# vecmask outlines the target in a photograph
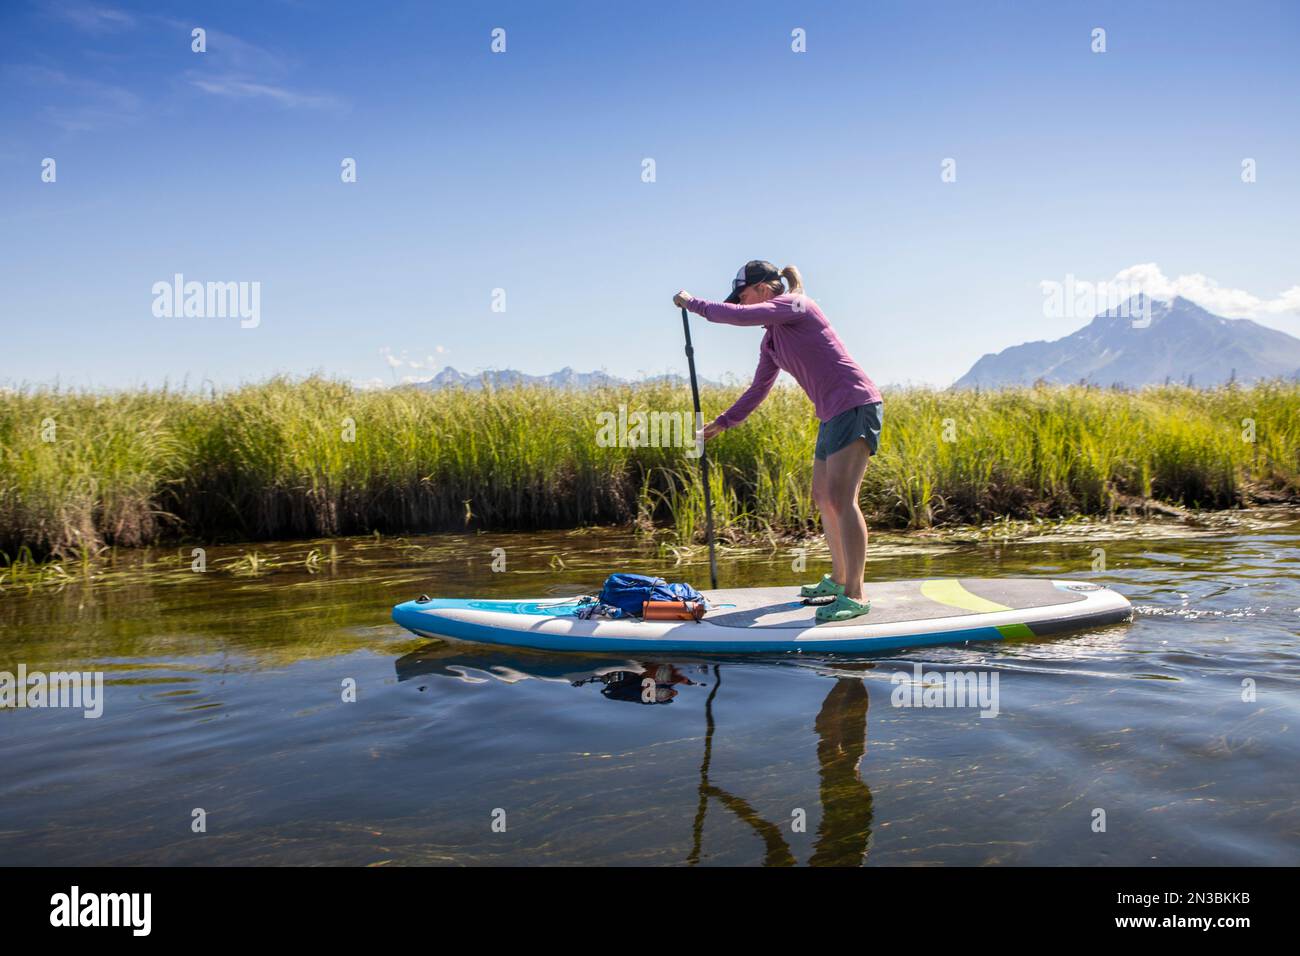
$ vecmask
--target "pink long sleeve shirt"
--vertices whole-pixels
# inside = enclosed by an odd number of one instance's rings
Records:
[[[761,342],[759,363],[751,385],[727,411],[716,420],[726,429],[741,423],[766,397],[782,369],[789,372],[813,402],[817,418],[824,422],[849,409],[882,400],[880,391],[847,351],[816,303],[805,295],[783,294],[762,303],[747,305],[721,303],[692,298],[686,303],[688,309],[712,322],[743,326],[764,326],[767,330]]]

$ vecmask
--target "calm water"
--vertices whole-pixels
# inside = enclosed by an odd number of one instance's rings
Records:
[[[868,577],[1065,575],[1115,584],[1138,608],[1134,623],[1051,639],[927,650],[873,659],[634,660],[518,652],[414,639],[389,623],[389,605],[424,591],[445,596],[570,594],[596,590],[608,569],[652,571],[705,585],[703,565],[679,565],[621,532],[341,540],[257,547],[259,568],[235,561],[252,548],[211,549],[205,574],[189,571],[190,549],[119,555],[107,572],[55,586],[0,590],[0,670],[100,670],[106,675],[104,716],[91,720],[72,710],[0,709],[0,864],[474,864],[493,863],[740,864],[1300,864],[1300,514],[1259,512],[1212,528],[1129,523],[1005,541],[874,536]],[[931,671],[977,671],[998,676],[999,712],[891,707],[892,675],[919,662]],[[804,574],[791,574],[789,553],[756,551],[723,556],[723,585],[769,585],[811,580],[824,569],[815,551]],[[640,680],[654,676],[662,704],[640,703]],[[492,549],[504,548],[507,572],[491,573]],[[194,809],[206,811],[206,833],[191,832]],[[356,702],[341,700],[346,680],[356,681]],[[1105,810],[1105,833],[1092,831],[1096,809]],[[1244,680],[1254,681],[1255,700],[1242,701]],[[1107,571],[1090,570],[1101,547]]]

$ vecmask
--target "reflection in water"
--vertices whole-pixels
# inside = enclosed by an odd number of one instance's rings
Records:
[[[404,656],[394,663],[399,682],[427,675],[450,677],[471,683],[494,679],[507,683],[529,678],[566,682],[575,687],[601,683],[601,695],[607,700],[651,705],[672,703],[678,695],[678,686],[698,686],[673,663],[635,663],[619,660],[594,666],[588,656],[556,656],[516,649],[488,649],[467,653],[462,645],[439,642]]]
[[[695,686],[696,682],[692,681],[672,664],[645,664],[638,670],[622,670],[597,675],[575,682],[573,686],[582,686],[589,683],[598,682],[603,684],[601,695],[610,700],[648,704],[670,704],[678,695],[677,685]]]
[[[845,670],[868,670],[872,664],[841,664],[814,720],[822,813],[810,864],[816,866],[861,866],[869,844],[872,815],[871,791],[860,777],[860,763],[865,752],[866,716],[870,697],[861,677],[842,675]],[[441,676],[472,683],[492,679],[509,683],[528,678],[567,682],[576,688],[600,684],[602,698],[615,702],[666,704],[676,699],[679,687],[702,687],[673,663],[591,662],[590,658],[537,654],[509,649],[462,652],[457,645],[438,643],[400,658],[395,665],[400,682],[427,676]],[[710,773],[717,722],[714,709],[723,685],[721,664],[712,664],[713,682],[704,705],[705,729],[699,772],[698,805],[692,828],[692,848],[685,861],[692,866],[701,861],[707,814],[712,800],[748,826],[764,844],[764,866],[790,866],[798,863],[780,825],[764,818],[747,799],[711,780]]]
[[[1134,624],[1048,638],[919,650],[870,662],[792,654],[765,658],[634,661],[618,656],[561,655],[412,639],[388,620],[392,602],[422,592],[507,598],[592,591],[611,567],[699,580],[706,567],[680,566],[623,531],[337,540],[337,561],[315,569],[303,557],[320,542],[261,545],[264,574],[226,574],[220,547],[211,549],[208,575],[190,573],[188,552],[118,553],[115,567],[51,587],[0,591],[0,669],[104,671],[103,719],[57,710],[0,710],[0,865],[484,864],[809,865],[1295,865],[1300,818],[1295,768],[1300,765],[1300,524],[1294,512],[1204,531],[1170,526],[1095,528],[1030,540],[874,538],[869,577],[1069,575],[1117,586],[1138,609]],[[891,708],[889,672],[925,668],[998,673],[1002,705],[995,720],[973,710]],[[728,586],[793,585],[787,554],[729,553]],[[199,805],[210,811],[211,833],[193,835],[189,815]],[[491,551],[509,548],[511,572],[491,573]],[[1110,835],[1093,833],[1090,811],[1107,808]],[[493,807],[510,808],[507,832],[489,829]],[[869,696],[875,695],[870,748],[865,747]],[[1107,571],[1089,570],[1103,544]],[[339,698],[344,683],[355,684],[355,703]],[[791,826],[797,810],[807,809],[807,828]]]
[[[598,658],[582,655],[557,655],[523,649],[497,648],[453,642],[433,642],[395,660],[394,666],[399,682],[412,681],[424,676],[451,678],[462,682],[477,683],[493,680],[508,684],[531,679],[580,686],[604,675],[617,673],[639,667],[625,658]],[[421,685],[419,689],[424,692],[427,685]]]
[[[767,866],[791,866],[796,862],[778,826],[764,819],[744,800],[712,784],[709,779],[713,740],[716,727],[713,705],[721,685],[720,665],[714,664],[714,685],[706,702],[706,731],[703,756],[700,767],[699,804],[693,827],[693,846],[686,863],[693,866],[699,862],[702,848],[705,819],[710,799],[716,799],[757,833],[765,845],[763,864]]]
[[[815,850],[809,862],[816,866],[855,866],[863,863],[869,843],[872,814],[871,791],[860,777],[860,764],[865,751],[868,692],[861,679],[842,677],[835,681],[818,714],[815,725],[818,738],[818,758],[823,814]]]
[[[860,776],[860,762],[865,750],[866,718],[869,697],[861,678],[842,677],[835,680],[818,713],[815,723],[821,786],[822,819],[818,829],[816,845],[809,863],[814,866],[857,866],[863,864],[870,837],[871,792]],[[713,737],[716,725],[712,706],[721,686],[720,666],[714,665],[714,686],[706,704],[707,724],[703,759],[700,770],[699,805],[693,828],[693,846],[687,861],[691,866],[699,862],[709,799],[715,799],[753,829],[765,843],[764,866],[791,866],[797,862],[779,827],[761,817],[748,802],[709,781]]]

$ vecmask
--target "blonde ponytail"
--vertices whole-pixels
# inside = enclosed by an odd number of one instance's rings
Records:
[[[786,265],[780,272],[788,287],[788,293],[799,294],[804,294],[804,290],[801,275],[798,269],[792,265]]]

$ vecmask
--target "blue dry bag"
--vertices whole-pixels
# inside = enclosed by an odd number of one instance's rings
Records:
[[[625,616],[642,617],[644,601],[700,601],[704,598],[695,588],[685,583],[668,583],[662,578],[636,574],[617,573],[609,576],[605,582],[599,597],[600,603],[617,608]]]

